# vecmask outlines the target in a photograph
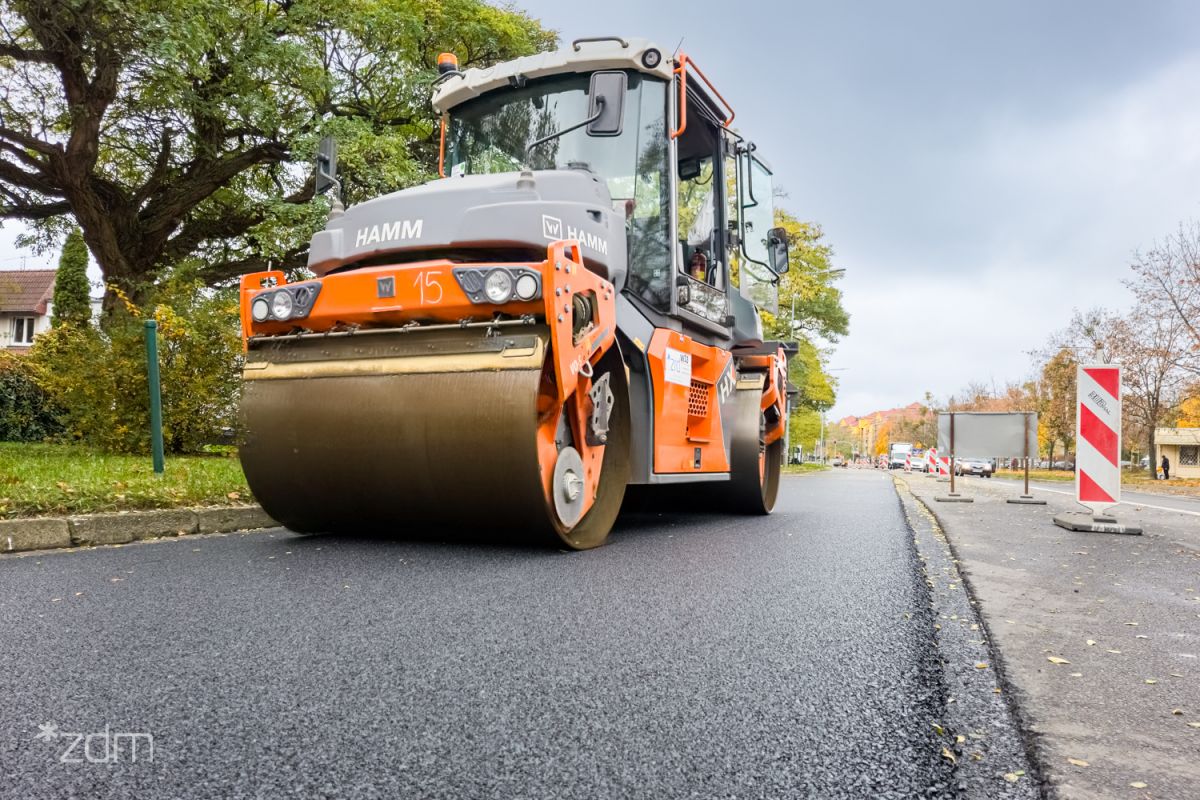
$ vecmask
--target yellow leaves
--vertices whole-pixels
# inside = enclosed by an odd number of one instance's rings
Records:
[[[944,736],[945,732],[944,728],[940,724],[936,723],[931,723],[933,729],[938,736]]]
[[[1052,664],[1061,665],[1065,665],[1072,663],[1068,660],[1060,657],[1054,656],[1049,656],[1047,660]]]
[[[1009,772],[1004,774],[1004,778],[1007,782],[1014,783],[1018,782],[1020,776],[1013,772]]]
[[[942,747],[941,755],[947,759],[952,763],[957,763],[957,757],[946,747]]]
[[[1144,782],[1140,781],[1134,781],[1129,784],[1130,788],[1140,789],[1144,789],[1149,785]]]
[[[1067,761],[1071,764],[1078,767],[1085,768],[1090,766],[1089,762],[1081,759],[1072,758],[1068,758]]]
[[[1186,723],[1188,727],[1200,729],[1200,722],[1190,722]]]
[[[974,667],[978,670],[985,670],[989,666],[987,662],[977,662]]]
[[[1085,641],[1088,646],[1093,646],[1097,644],[1096,640],[1089,639]]]
[[[1146,680],[1145,678],[1145,683],[1149,685],[1154,685],[1158,683],[1158,679],[1148,678]]]

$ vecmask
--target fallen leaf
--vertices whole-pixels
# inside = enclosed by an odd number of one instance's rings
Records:
[[[1105,652],[1107,652],[1113,654],[1120,654],[1123,652],[1122,651],[1115,649],[1110,649]]]
[[[1171,677],[1182,678],[1183,676],[1182,674],[1173,672],[1169,673]]]
[[[1145,679],[1145,683],[1148,684],[1152,685],[1157,684],[1158,680],[1150,678],[1152,679]]]
[[[1136,781],[1130,783],[1129,786],[1133,788],[1140,789],[1148,788],[1146,782]]]
[[[230,492],[226,495],[228,499],[235,500],[240,499],[240,493],[236,491],[232,491],[234,492]]]
[[[1183,713],[1182,709],[1176,708],[1177,709],[1173,709],[1171,713],[1176,716],[1181,716]]]
[[[1134,627],[1138,626],[1138,622],[1125,622],[1124,625],[1129,626],[1134,626]]]
[[[941,753],[944,757],[951,761],[951,763],[956,763],[957,759],[955,755],[947,748],[943,746]]]
[[[1098,643],[1094,640],[1088,639],[1090,640],[1086,640],[1086,644],[1089,646],[1093,646]]]
[[[984,757],[983,754],[977,751],[974,751],[969,754],[973,761],[982,761]]]
[[[1052,663],[1057,665],[1070,664],[1068,660],[1055,656],[1049,656],[1048,661]]]
[[[1136,635],[1135,638],[1138,639],[1148,639],[1150,638],[1146,635]]]
[[[1082,677],[1082,673],[1078,672],[1074,672],[1076,673],[1070,673],[1071,678],[1072,677]]]
[[[966,737],[962,735],[956,735],[955,740],[956,738],[956,743],[960,744],[965,742],[966,741]]]
[[[1079,759],[1072,758],[1068,758],[1067,761],[1071,764],[1075,766],[1082,767],[1086,767],[1090,766],[1089,762]]]
[[[1015,783],[1019,781],[1019,776],[1014,773],[1010,772],[1003,776],[1005,780],[1011,783]]]
[[[945,732],[942,726],[937,723],[931,723],[933,729],[938,736],[944,736]]]
[[[985,662],[977,662],[974,667],[979,670],[987,669],[989,665]]]
[[[1195,728],[1196,728],[1200,729],[1200,722],[1190,722],[1186,724],[1190,727]]]

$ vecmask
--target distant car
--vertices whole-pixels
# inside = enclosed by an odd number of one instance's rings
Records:
[[[985,459],[967,458],[956,458],[955,463],[955,471],[957,475],[977,475],[988,478],[992,477],[994,469],[991,461]]]
[[[834,467],[844,467],[846,462],[840,457],[835,457],[830,464]]]

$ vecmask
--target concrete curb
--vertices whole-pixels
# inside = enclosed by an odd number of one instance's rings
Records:
[[[278,523],[272,519],[257,505],[244,506],[185,508],[22,519],[0,520],[0,554],[70,547],[121,544],[148,539],[186,535],[215,533],[276,527]]]

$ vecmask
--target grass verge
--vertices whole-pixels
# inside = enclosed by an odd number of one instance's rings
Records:
[[[154,475],[150,456],[127,456],[103,454],[84,447],[63,445],[0,443],[0,518],[87,513],[200,505],[217,505],[251,502],[252,498],[233,448],[225,448],[208,455],[167,457],[162,477]]]
[[[822,464],[805,462],[800,464],[791,464],[783,466],[783,474],[806,474],[824,471],[829,469],[829,466]]]

